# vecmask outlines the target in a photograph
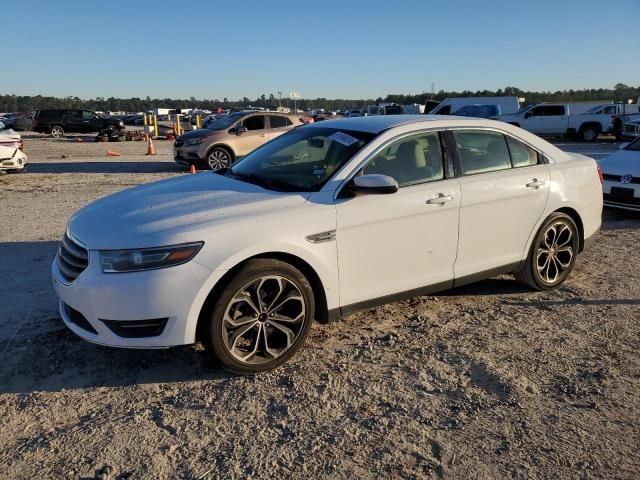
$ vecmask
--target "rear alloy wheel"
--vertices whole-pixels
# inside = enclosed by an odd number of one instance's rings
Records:
[[[208,153],[207,160],[207,166],[212,170],[217,170],[229,167],[231,163],[231,156],[227,150],[220,147],[216,147]]]
[[[582,139],[586,142],[592,142],[596,140],[598,136],[599,132],[598,131],[595,127],[589,127],[591,126],[587,127],[584,127],[581,131],[581,135]]]
[[[537,290],[549,290],[557,287],[566,280],[574,266],[579,247],[578,229],[574,221],[568,215],[557,213],[550,216],[540,229],[534,240],[528,257],[522,269],[515,274],[516,278],[523,283]]]
[[[60,138],[64,136],[64,129],[60,126],[52,126],[50,130],[50,134],[55,138]]]
[[[303,344],[310,330],[314,309],[314,300],[311,286],[303,274],[291,265],[275,260],[257,259],[249,262],[241,269],[218,298],[205,334],[205,344],[225,368],[235,373],[251,374],[275,368],[290,359]]]

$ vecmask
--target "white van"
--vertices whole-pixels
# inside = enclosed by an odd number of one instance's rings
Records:
[[[465,106],[473,104],[494,105],[498,105],[503,114],[517,113],[520,108],[520,103],[518,97],[512,96],[500,96],[498,97],[460,97],[446,98],[431,111],[426,113],[437,115],[450,115]]]

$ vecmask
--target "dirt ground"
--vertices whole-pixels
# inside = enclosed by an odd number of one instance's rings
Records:
[[[640,249],[640,216],[606,211],[603,231],[591,249],[580,257],[575,271],[563,287],[548,293],[531,292],[504,276],[435,296],[420,297],[352,315],[333,325],[315,325],[306,347],[284,368],[254,377],[235,377],[212,365],[199,346],[149,351],[116,350],[90,344],[74,336],[61,322],[49,277],[50,265],[69,216],[89,201],[130,186],[185,172],[170,160],[171,142],[156,142],[157,157],[145,157],[145,143],[106,144],[35,138],[24,141],[31,164],[29,173],[0,176],[0,281],[3,293],[0,308],[0,478],[132,478],[350,478],[638,478],[640,474]],[[606,153],[616,145],[568,145],[569,150]],[[122,152],[121,157],[105,158],[107,147]]]

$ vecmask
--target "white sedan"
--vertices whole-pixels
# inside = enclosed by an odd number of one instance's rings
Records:
[[[228,169],[169,179],[123,191],[92,203],[73,215],[51,270],[62,318],[71,331],[91,342],[118,347],[153,348],[203,342],[225,368],[238,373],[252,373],[273,368],[288,360],[302,346],[314,319],[324,322],[366,308],[402,298],[432,293],[509,272],[533,289],[546,290],[559,286],[571,272],[578,254],[593,240],[601,225],[602,187],[596,162],[589,157],[564,152],[528,132],[501,122],[470,118],[398,115],[332,120],[300,127],[262,146]]]
[[[618,151],[600,161],[604,181],[603,186],[604,205],[609,207],[635,211],[640,211],[640,137],[632,142],[621,144]]]

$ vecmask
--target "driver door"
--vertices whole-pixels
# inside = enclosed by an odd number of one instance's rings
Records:
[[[254,115],[243,118],[243,120],[236,125],[235,130],[237,132],[239,128],[245,128],[248,130],[241,133],[236,133],[237,137],[234,141],[234,149],[237,157],[241,157],[246,155],[269,140],[268,130],[266,128],[265,115]]]
[[[362,170],[361,174],[383,174],[396,178],[400,189],[394,194],[356,196],[351,198],[339,198],[337,205],[337,242],[341,305],[348,311],[392,300],[395,296],[416,295],[430,291],[448,288],[452,283],[458,240],[458,224],[460,204],[460,181],[445,173],[445,159],[439,132],[428,132],[404,137],[389,144],[371,158]],[[435,288],[424,289],[427,285]]]

